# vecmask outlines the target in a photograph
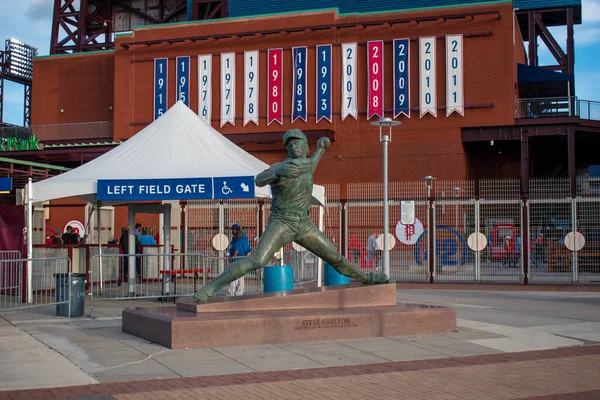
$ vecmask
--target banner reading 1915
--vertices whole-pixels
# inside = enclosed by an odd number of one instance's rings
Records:
[[[367,120],[376,115],[380,117],[384,117],[383,79],[383,41],[369,41],[367,44],[367,69],[368,99]]]
[[[343,81],[342,92],[342,117],[341,115],[342,121],[349,115],[357,119],[358,114],[357,107],[356,88],[357,74],[356,70],[357,50],[357,43],[344,43],[342,46],[342,55],[341,53],[343,67],[342,70]]]
[[[464,98],[463,75],[463,35],[448,35],[446,38],[446,116],[450,115],[455,111],[464,116]]]
[[[190,63],[190,56],[185,56],[176,58],[177,74],[176,80],[177,86],[177,95],[175,99],[183,101],[185,105],[189,107],[189,79],[190,75],[189,71]]]
[[[331,123],[332,113],[332,107],[331,103],[332,99],[331,92],[331,72],[332,68],[331,55],[332,45],[321,45],[316,47],[317,68],[316,107],[316,122],[319,122],[323,117]]]
[[[198,113],[201,119],[209,125],[211,124],[212,114],[212,55],[200,55],[198,58],[198,75],[199,97],[199,108]]]
[[[395,119],[398,115],[403,114],[410,118],[410,76],[409,72],[410,60],[410,39],[397,39],[393,41],[393,47],[394,55],[393,59],[394,71],[393,75],[394,87],[394,109],[393,116]]]
[[[299,118],[306,122],[307,117],[306,94],[306,85],[307,47],[296,47],[292,48],[294,79],[292,105],[292,122]]]
[[[268,82],[267,88],[268,92],[268,98],[267,123],[269,126],[272,122],[276,121],[283,125],[283,97],[282,93],[283,89],[283,49],[268,49],[268,74],[267,78]]]
[[[159,58],[154,60],[154,119],[157,119],[165,113],[167,109],[167,76],[168,78],[167,64],[168,58]]]

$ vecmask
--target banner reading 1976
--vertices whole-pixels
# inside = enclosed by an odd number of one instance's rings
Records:
[[[410,64],[410,39],[397,39],[393,41],[393,49],[394,55],[393,59],[394,71],[393,75],[394,85],[394,109],[393,116],[395,119],[398,115],[403,114],[410,118],[410,88],[409,84],[410,80],[409,68]]]
[[[420,38],[420,57],[419,61],[420,67],[420,116],[423,117],[427,112],[437,118],[436,80],[435,55],[435,37],[427,37],[425,38]]]
[[[231,52],[232,53],[221,53],[221,110],[220,125],[221,127],[228,123],[235,126],[235,53]]]
[[[190,61],[190,56],[185,56],[176,58],[177,75],[176,79],[177,87],[177,95],[175,99],[183,101],[185,105],[189,107],[189,79],[190,75],[189,71]]]
[[[368,99],[367,120],[376,115],[380,117],[384,117],[383,79],[383,41],[369,41],[367,44],[367,69]]]
[[[246,51],[244,54],[245,64],[244,73],[245,77],[244,94],[245,92],[244,101],[244,114],[243,124],[244,126],[250,122],[252,122],[258,126],[259,122],[259,104],[258,100],[259,86],[259,51]]]
[[[198,76],[199,98],[199,106],[198,113],[201,119],[209,125],[211,124],[212,114],[212,55],[200,55],[198,58]]]
[[[269,125],[273,122],[276,121],[283,125],[283,98],[282,94],[283,88],[283,49],[268,49],[268,73],[267,78],[268,82],[267,86],[268,96],[267,124]]]
[[[464,97],[463,74],[463,35],[450,35],[446,37],[446,116],[450,115],[455,111],[464,116]]]
[[[307,80],[306,76],[307,54],[307,47],[295,47],[292,49],[293,61],[294,83],[293,87],[292,106],[292,122],[299,118],[306,122],[307,117],[306,96],[306,84]]]
[[[165,113],[167,109],[167,64],[168,58],[159,58],[154,60],[154,119],[157,119]]]
[[[356,66],[357,54],[357,43],[345,43],[341,45],[342,51],[342,74],[343,78],[342,95],[342,121],[348,116],[350,115],[357,119],[358,113],[357,109],[356,86],[356,82],[357,70]]]
[[[323,117],[331,123],[332,113],[332,107],[331,103],[332,99],[331,92],[331,81],[332,83],[331,72],[332,67],[331,57],[332,45],[320,45],[316,47],[317,69],[317,77],[316,81],[317,85],[316,90],[316,122],[319,122]]]

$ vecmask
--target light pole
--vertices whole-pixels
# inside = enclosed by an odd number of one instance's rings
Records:
[[[458,199],[459,193],[461,189],[460,187],[453,187],[454,194],[455,200],[455,229],[458,233]]]
[[[372,126],[379,126],[380,140],[383,146],[383,204],[384,210],[383,233],[384,237],[383,244],[383,273],[390,277],[389,250],[388,236],[389,224],[388,192],[388,144],[392,139],[392,127],[400,125],[400,122],[395,121],[391,118],[386,118],[382,117],[378,121],[374,121],[369,124]],[[383,132],[384,127],[388,127],[388,133]]]
[[[431,190],[433,181],[437,179],[430,175],[420,178],[425,182],[427,193],[427,230],[428,234],[427,247],[427,253],[429,265],[429,280],[432,284],[434,280],[435,270],[434,266],[435,264],[435,224],[433,223],[435,216],[434,211],[432,206],[433,202],[431,195]]]

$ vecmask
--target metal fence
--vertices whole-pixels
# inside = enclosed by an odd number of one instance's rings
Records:
[[[574,96],[566,97],[526,98],[515,100],[515,117],[520,118],[564,117],[578,116],[580,119],[600,121],[600,102],[585,100],[581,100]]]

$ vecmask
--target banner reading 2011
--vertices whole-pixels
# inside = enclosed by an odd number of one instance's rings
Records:
[[[332,45],[321,45],[316,47],[317,68],[316,107],[316,122],[319,122],[323,117],[331,123],[332,114],[331,77],[331,71],[332,67],[331,60]]]
[[[165,113],[167,109],[167,63],[168,59],[165,58],[154,59],[154,119],[157,119]]]
[[[383,79],[383,41],[369,41],[367,44],[367,69],[368,99],[367,120],[376,115],[380,117],[384,117]]]
[[[464,96],[463,73],[463,35],[450,35],[446,37],[446,116],[450,115],[455,111],[464,116]]]
[[[423,117],[427,112],[437,118],[436,80],[435,49],[435,37],[427,37],[425,38],[420,38],[420,57],[419,62],[420,66],[419,70],[420,76],[420,116]]]
[[[410,39],[397,39],[393,41],[393,47],[394,55],[393,59],[394,71],[393,75],[394,85],[394,109],[393,116],[395,119],[398,115],[403,114],[410,118],[410,88],[409,84],[410,80],[409,68],[410,64]]]
[[[283,125],[283,98],[282,94],[283,88],[283,49],[268,49],[268,74],[267,79],[268,83],[267,87],[268,105],[267,116],[268,114],[267,123],[269,125],[275,121],[276,121]]]
[[[342,121],[349,115],[357,119],[358,113],[357,109],[356,86],[356,82],[357,70],[356,66],[357,54],[357,43],[345,43],[341,45],[342,51],[342,80],[343,84],[342,89],[342,117],[341,115]]]

